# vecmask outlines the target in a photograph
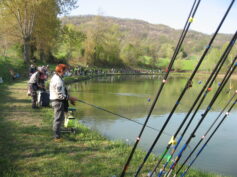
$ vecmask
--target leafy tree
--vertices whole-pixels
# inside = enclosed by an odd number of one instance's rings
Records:
[[[201,69],[204,70],[211,72],[214,67],[219,59],[220,59],[222,53],[219,49],[215,48],[213,48],[208,54],[205,58],[205,61],[204,59],[202,66],[201,64]]]
[[[60,58],[72,59],[73,55],[74,52],[79,53],[82,49],[82,44],[85,39],[86,39],[86,35],[82,32],[77,29],[75,25],[69,24],[68,25],[64,25],[60,31],[60,34],[57,41],[56,42],[57,46],[54,49],[54,54]]]
[[[165,44],[162,44],[159,50],[159,53],[158,54],[160,58],[171,58],[173,54],[174,51],[172,45],[168,43],[163,43]]]
[[[66,12],[75,6],[76,0],[1,0],[0,2],[1,20],[9,22],[8,26],[11,26],[11,31],[15,30],[16,37],[20,39],[23,45],[24,49],[24,60],[27,64],[31,56],[32,56],[31,51],[31,46],[36,37],[37,33],[38,35],[40,30],[42,32],[47,28],[53,27],[54,29],[56,25],[48,25],[57,22],[57,14],[61,14]],[[47,32],[49,31],[45,31],[45,35],[52,34]],[[55,30],[51,28],[53,32]],[[47,38],[49,42],[50,39]],[[38,39],[40,38],[39,34]],[[38,28],[38,33],[37,31]]]
[[[131,65],[135,65],[139,62],[138,60],[139,56],[143,56],[141,55],[141,51],[138,49],[140,48],[138,43],[133,43],[135,44],[129,43],[127,44],[122,48],[121,55],[122,60],[127,64]]]
[[[36,16],[36,21],[33,32],[32,37],[32,42],[39,55],[40,59],[40,60],[44,61],[49,60],[51,55],[51,51],[54,47],[56,44],[56,40],[58,36],[60,27],[60,22],[58,18],[57,17],[57,13],[56,13],[58,10],[56,5],[55,7],[55,2],[51,0],[47,0],[49,1],[42,1],[38,6]]]
[[[119,31],[119,29],[117,25],[109,24],[104,21],[99,16],[94,19],[93,23],[94,23],[91,27],[87,28],[86,35],[87,37],[85,41],[85,56],[87,60],[87,63],[92,66],[99,66],[106,65],[108,66],[119,65],[121,64],[120,55],[120,41],[121,35]]]

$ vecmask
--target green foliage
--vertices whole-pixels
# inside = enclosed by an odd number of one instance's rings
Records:
[[[205,58],[202,65],[201,64],[201,69],[207,71],[211,72],[219,60],[221,56],[224,51],[224,47],[225,49],[224,45],[223,48],[221,50],[214,48],[210,50],[210,51]]]
[[[159,58],[156,65],[160,68],[164,68],[163,69],[168,67],[169,63],[170,63],[170,59],[166,58]]]
[[[79,51],[81,50],[83,41],[87,38],[86,37],[84,33],[80,31],[78,31],[74,25],[64,25],[60,32],[60,36],[58,38],[57,42],[57,46],[54,48],[53,53],[55,57],[61,59],[65,59],[69,60],[73,58],[73,57],[77,57],[81,55],[80,54]]]
[[[163,44],[162,44],[159,50],[159,52],[158,56],[161,58],[171,58],[174,50],[173,49],[172,45],[167,43]]]
[[[20,75],[24,75],[28,70],[24,64],[22,59],[18,58],[13,58],[15,59],[11,58],[5,57],[0,57],[0,78],[1,76],[4,82],[12,81],[12,79],[9,71],[10,69],[14,71],[16,73],[14,74],[19,73]]]
[[[149,56],[141,56],[140,58],[139,56],[138,62],[141,64],[147,65],[151,65],[153,60],[153,58]]]
[[[194,69],[198,62],[196,61],[198,60],[192,60],[178,59],[180,60],[176,60],[174,64],[174,69],[177,71],[190,71],[194,70]]]
[[[27,64],[31,61],[30,60],[34,55],[35,49],[40,53],[40,57],[42,60],[44,54],[49,54],[55,38],[57,35],[57,30],[59,27],[59,21],[57,15],[61,13],[67,12],[75,7],[76,0],[40,0],[35,1],[27,0],[17,0],[13,1],[3,0],[0,3],[0,15],[1,27],[3,31],[10,36],[14,36],[16,41],[17,39],[24,47],[24,59]]]
[[[111,48],[103,43],[107,38],[105,34],[110,34],[110,26],[116,24],[118,29],[117,31],[119,42],[119,50],[115,50],[120,52],[118,57],[111,57],[114,58],[121,59],[126,65],[133,66],[142,66],[152,67],[162,65],[163,68],[166,64],[162,64],[162,59],[160,62],[158,58],[166,58],[170,60],[173,55],[175,47],[177,43],[181,31],[177,31],[163,25],[154,25],[138,20],[128,20],[99,16],[84,16],[80,17],[71,17],[63,18],[62,21],[67,24],[71,23],[80,26],[81,29],[86,32],[87,40],[85,43],[85,58],[90,65],[97,65],[100,63],[104,65],[109,66],[103,59],[107,56],[107,52],[111,51]],[[177,57],[179,59],[195,60],[200,56],[208,43],[210,36],[200,33],[191,30],[186,37]],[[230,39],[231,35],[226,35],[220,34],[220,36],[215,44],[212,48],[219,50],[225,42]],[[180,69],[187,68],[189,71],[192,66],[186,66]],[[109,37],[108,39],[112,40],[114,39]],[[149,59],[145,58],[149,56]]]
[[[130,43],[126,45],[122,48],[121,53],[121,57],[124,62],[125,63],[129,65],[136,65],[137,62],[137,58],[138,59],[140,55],[140,51],[138,46],[135,46],[138,44],[132,44]]]
[[[109,24],[105,23],[100,17],[96,17],[93,21],[93,23],[96,27],[92,26],[86,31],[87,37],[85,41],[84,48],[85,46],[85,58],[87,59],[87,63],[91,66],[119,66],[123,65],[121,60],[120,57],[120,38],[121,34],[120,33],[117,25]]]
[[[12,46],[19,46],[17,50],[24,59],[35,57],[45,63],[57,63],[62,61],[76,65],[104,67],[123,67],[126,65],[129,67],[163,68],[167,67],[172,56],[181,31],[175,30],[163,25],[154,25],[138,20],[125,20],[107,17],[97,16],[67,17],[60,19],[56,15],[68,12],[71,8],[75,8],[76,4],[76,0],[63,0],[57,1],[51,0],[47,1],[43,0],[35,1],[23,0],[17,0],[15,5],[11,1],[3,0],[0,4],[0,21],[2,24],[0,27],[0,56],[7,56],[11,57],[12,50]],[[183,61],[177,61],[175,68],[177,70],[190,70],[194,67],[192,63],[187,60],[196,60],[201,56],[209,40],[210,36],[200,33],[191,30],[186,37],[182,46],[178,54],[177,58]],[[210,71],[224,50],[231,35],[220,34],[204,61],[201,70]],[[20,17],[26,21],[26,23],[17,23],[16,12],[13,6],[19,7]],[[235,46],[233,50],[225,64],[224,69],[229,65],[237,50]],[[27,28],[28,33],[21,33],[21,29]],[[29,8],[29,13],[25,16],[23,12]],[[22,4],[29,1],[26,7]],[[11,9],[14,13],[10,13]]]

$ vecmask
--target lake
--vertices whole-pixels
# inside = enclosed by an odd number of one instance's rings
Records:
[[[100,77],[69,85],[71,94],[86,102],[103,108],[110,111],[121,115],[143,124],[160,85],[163,79],[163,75],[118,75],[114,76]],[[233,108],[230,115],[223,123],[194,164],[193,167],[203,170],[210,171],[226,175],[237,176],[237,170],[235,162],[237,155],[236,147],[237,145],[237,132],[236,130],[237,106]],[[114,140],[120,140],[133,145],[141,129],[141,125],[123,118],[116,116],[82,103],[78,103],[76,107],[78,108],[77,114],[81,122],[92,129],[96,130],[108,138]],[[183,89],[188,77],[170,76],[167,82],[148,122],[148,125],[159,130],[168,116],[178,97]],[[194,78],[192,85],[185,94],[164,132],[153,150],[155,154],[160,155],[164,150],[168,142],[182,121],[197,95],[205,83],[206,77],[199,77]],[[196,136],[191,142],[189,147],[184,155],[190,152],[191,150],[204,134],[222,109],[233,94],[237,87],[236,81],[230,80],[216,101],[211,110],[197,131]],[[218,86],[221,79],[217,80],[219,81],[214,82],[212,90],[207,97],[194,119],[191,125],[181,143],[180,148],[187,138],[194,127],[200,119],[202,114],[205,110]],[[158,133],[159,132],[146,127],[138,147],[143,149],[148,150]],[[125,162],[129,154],[127,154],[123,157]]]

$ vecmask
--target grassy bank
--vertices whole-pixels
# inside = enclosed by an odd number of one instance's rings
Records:
[[[63,143],[57,143],[52,140],[52,108],[44,108],[33,111],[30,107],[30,97],[26,96],[26,81],[19,81],[11,84],[0,85],[1,94],[0,105],[1,112],[0,117],[0,176],[5,177],[11,177],[15,176],[24,177],[30,177],[34,176],[41,177],[71,177],[75,176],[88,177],[109,177],[114,175],[119,176],[126,159],[132,147],[121,142],[109,141],[96,132],[87,128],[84,125],[78,124],[77,134],[65,134]],[[144,157],[145,152],[138,150],[135,154],[128,172],[127,176],[133,176],[134,172]],[[145,167],[141,176],[147,176],[147,172],[152,169],[157,158],[152,155]],[[191,170],[187,176],[198,177],[215,177],[219,175],[203,173],[199,171]]]

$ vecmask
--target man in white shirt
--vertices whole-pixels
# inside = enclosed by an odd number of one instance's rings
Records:
[[[74,105],[77,100],[77,98],[69,96],[63,80],[63,77],[66,72],[68,68],[67,65],[63,64],[58,64],[55,69],[55,73],[51,79],[50,84],[50,99],[52,102],[52,106],[54,109],[54,119],[53,128],[55,141],[61,141],[61,134],[60,132],[61,126],[64,120],[64,115],[68,110],[68,101],[70,101],[70,103]]]

